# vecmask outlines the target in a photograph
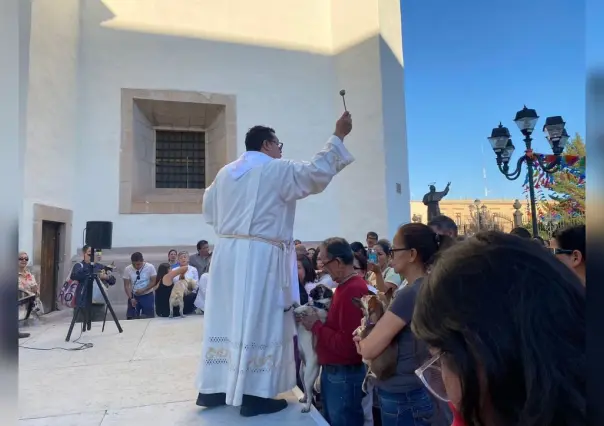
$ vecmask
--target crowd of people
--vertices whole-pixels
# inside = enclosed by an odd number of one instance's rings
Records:
[[[585,225],[558,230],[550,241],[534,238],[522,228],[515,229],[508,235],[496,232],[484,232],[468,237],[458,236],[455,221],[440,215],[428,224],[410,223],[400,227],[391,243],[369,231],[365,244],[332,237],[312,250],[298,244],[298,273],[301,303],[307,303],[310,291],[321,282],[336,290],[325,324],[321,325],[316,318],[303,318],[301,323],[316,335],[316,349],[322,369],[316,404],[331,425],[498,425],[574,425],[585,424],[585,288]],[[353,331],[361,324],[362,313],[350,300],[368,293],[384,292],[393,289],[394,297],[387,311],[365,339],[353,337]],[[396,374],[386,380],[371,382],[366,395],[361,389],[366,370],[362,361],[376,359],[391,343],[397,347]],[[367,261],[367,250],[377,251],[377,263]],[[298,386],[302,388],[302,378],[298,377]]]
[[[162,317],[177,317],[195,313],[203,314],[206,286],[211,257],[208,240],[200,240],[196,245],[197,253],[191,255],[186,251],[169,250],[166,262],[160,263],[156,269],[153,264],[146,262],[142,253],[136,252],[131,255],[131,264],[125,267],[122,276],[126,295],[128,300],[127,313],[127,319]],[[171,307],[169,303],[174,284],[182,278],[196,283],[191,292],[184,295],[184,305],[181,313],[179,306]],[[84,278],[78,275],[79,269],[77,265],[72,272],[72,279],[81,280]],[[84,247],[84,258],[82,263],[89,262],[90,253],[86,254],[90,247]]]
[[[180,307],[170,308],[169,301],[174,284],[182,276],[197,283],[189,294],[184,295],[184,308],[182,314],[186,315],[194,313],[203,314],[207,278],[211,259],[208,240],[200,240],[197,244],[197,253],[191,255],[186,251],[169,250],[166,261],[159,264],[157,268],[151,263],[145,261],[143,254],[139,252],[132,253],[130,257],[131,263],[124,268],[122,277],[127,298],[126,319],[181,316]],[[19,268],[18,287],[21,294],[20,301],[20,319],[28,322],[32,315],[36,317],[45,312],[40,299],[40,288],[34,275],[28,267],[29,257],[26,252],[19,252]],[[83,245],[82,250],[82,259],[73,265],[68,278],[81,284],[86,282],[92,272],[96,273],[106,293],[109,287],[117,284],[115,266],[103,264],[100,250],[95,253],[94,267],[91,261],[92,254],[90,245]],[[92,305],[104,305],[105,301],[98,286],[93,285]],[[83,293],[85,286],[79,284],[77,296],[80,304],[86,303]],[[29,333],[19,332],[20,339],[28,337]],[[53,310],[47,307],[46,311]]]
[[[455,221],[440,215],[428,224],[412,223],[401,226],[391,242],[370,231],[364,243],[332,238],[313,248],[296,241],[300,304],[309,303],[309,294],[320,283],[335,291],[325,324],[309,316],[300,321],[316,335],[316,349],[322,370],[314,402],[331,425],[381,425],[388,426],[468,424],[577,425],[585,423],[585,316],[585,225],[559,229],[549,241],[533,237],[525,228],[515,228],[507,235],[496,232],[486,232],[468,237],[458,236]],[[182,274],[200,283],[193,292],[185,297],[184,314],[202,313],[211,255],[208,241],[202,240],[197,245],[197,253],[191,256],[185,251],[170,250],[166,261],[156,268],[136,252],[123,272],[124,289],[128,298],[128,318],[169,317],[171,308],[168,303],[173,284]],[[393,302],[366,338],[353,337],[353,332],[362,322],[362,311],[351,302],[357,296],[394,291]],[[392,343],[397,347],[396,374],[385,381],[369,381],[366,394],[361,387],[366,375],[365,361],[375,359]],[[39,286],[28,267],[28,253],[20,252],[19,257],[19,289],[33,295],[26,306],[27,316],[40,311]],[[82,261],[75,264],[70,278],[83,281],[92,252],[85,245]],[[97,258],[99,276],[104,284],[112,286],[115,282]],[[368,252],[375,253],[375,262],[368,260]],[[303,388],[302,377],[297,377],[298,387]],[[175,306],[173,316],[180,316],[179,308]],[[300,364],[296,351],[297,372]]]
[[[455,221],[443,216],[432,218],[428,224],[412,223],[400,226],[390,242],[367,233],[367,245],[335,237],[324,240],[312,253],[297,244],[297,278],[292,270],[295,259],[289,256],[297,200],[322,192],[336,175],[355,160],[344,141],[352,128],[352,115],[345,110],[323,148],[308,162],[282,161],[282,144],[273,128],[253,126],[245,136],[246,151],[237,159],[222,168],[203,196],[203,218],[214,229],[217,239],[207,295],[202,350],[197,381],[197,405],[205,407],[238,406],[243,417],[280,412],[288,406],[286,399],[275,397],[293,387],[296,380],[294,330],[310,332],[321,370],[317,387],[323,416],[331,426],[392,425],[547,426],[586,425],[585,378],[585,227],[558,231],[548,249],[542,241],[490,230],[460,239]],[[326,316],[308,308],[303,315],[289,315],[288,303],[305,301],[327,292],[318,282],[334,288]],[[367,365],[372,365],[387,350],[395,372],[366,381]],[[387,307],[381,316],[366,316],[360,300]],[[369,332],[355,333],[359,327]]]
[[[390,242],[369,231],[365,244],[334,236],[308,249],[298,240],[294,254],[290,244],[297,200],[323,191],[337,174],[355,160],[343,142],[352,129],[352,116],[345,110],[325,146],[310,162],[281,161],[283,145],[272,128],[254,125],[245,136],[246,153],[221,169],[203,196],[203,217],[213,228],[218,242],[210,255],[208,241],[199,241],[195,256],[173,250],[157,269],[136,252],[123,275],[129,318],[172,316],[170,293],[180,276],[198,284],[183,307],[183,313],[195,308],[204,310],[204,333],[197,384],[197,406],[241,406],[240,414],[245,417],[279,412],[287,407],[287,401],[273,397],[294,387],[301,361],[296,355],[295,323],[311,333],[321,371],[317,385],[315,402],[330,426],[421,426],[426,425],[509,426],[577,426],[586,424],[585,289],[585,225],[558,230],[550,241],[532,237],[526,229],[516,228],[509,234],[489,230],[465,237],[458,235],[456,223],[447,216],[436,216],[428,224],[410,223],[400,226]],[[297,317],[289,311],[295,304],[314,303],[311,295],[319,284],[333,289],[324,322],[313,309]],[[388,349],[394,348],[392,375],[367,379],[367,366]],[[373,294],[388,302],[385,312],[373,322],[355,302]],[[19,275],[19,287],[28,288],[28,312],[34,311],[40,290],[23,267]],[[71,280],[84,281],[92,253],[84,246],[82,261],[72,269]],[[98,271],[101,280],[111,285],[104,268]],[[370,333],[356,334],[357,328],[371,326]],[[28,264],[26,253],[19,254],[19,265]],[[297,259],[297,278],[292,267]],[[305,386],[298,376],[298,386]]]
[[[309,294],[320,283],[336,291],[324,325],[311,316],[301,320],[316,336],[316,349],[322,370],[314,402],[331,425],[361,424],[391,426],[468,424],[577,425],[585,423],[585,316],[585,225],[559,229],[549,241],[533,237],[523,228],[514,228],[509,235],[489,231],[469,237],[458,236],[455,221],[441,215],[428,224],[412,223],[401,226],[391,242],[368,232],[365,244],[332,237],[317,247],[307,247],[296,241],[300,304],[309,303]],[[128,298],[128,318],[169,317],[171,311],[168,302],[174,281],[183,275],[200,283],[185,299],[184,314],[202,313],[211,255],[208,242],[202,239],[197,245],[197,253],[191,256],[185,251],[170,250],[166,261],[156,268],[136,252],[123,272],[124,289]],[[353,337],[353,331],[361,324],[362,313],[352,302],[353,297],[394,290],[394,298],[387,311],[366,338]],[[392,343],[397,347],[396,374],[387,380],[369,382],[367,394],[360,389],[367,373],[364,361],[375,359]],[[26,305],[27,315],[40,311],[39,286],[28,267],[28,255],[22,251],[19,255],[19,288],[33,296]],[[90,247],[84,246],[82,261],[74,265],[70,278],[82,281],[91,255]],[[101,263],[97,263],[104,285],[115,284]],[[376,253],[376,262],[368,261],[368,250]],[[298,386],[303,389],[302,377],[297,377]],[[173,316],[180,316],[179,308],[175,306]],[[297,372],[300,364],[296,351]]]

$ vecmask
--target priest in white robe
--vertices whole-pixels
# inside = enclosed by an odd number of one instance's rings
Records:
[[[294,301],[299,302],[296,255],[293,240],[293,230],[296,201],[323,191],[335,175],[355,160],[342,143],[353,127],[351,116],[347,111],[336,122],[334,134],[329,138],[325,147],[309,162],[298,162],[281,159],[282,146],[273,129],[255,125],[246,135],[246,152],[237,160],[222,168],[211,185],[206,189],[203,200],[203,212],[206,222],[214,227],[217,239],[210,268],[205,304],[203,345],[197,382],[199,393],[196,405],[207,407],[223,405],[241,406],[240,413],[246,417],[277,412],[287,407],[287,401],[271,399],[296,387],[296,376],[293,343],[295,328],[293,313],[290,308]]]

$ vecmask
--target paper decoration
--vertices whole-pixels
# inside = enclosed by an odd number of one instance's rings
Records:
[[[533,158],[533,178],[539,218],[552,217],[552,212],[544,213],[541,207],[548,202],[548,198],[545,193],[545,190],[551,190],[555,182],[555,176],[562,174],[572,175],[578,179],[577,185],[582,188],[585,184],[585,172],[586,158],[574,155],[561,155],[559,165],[555,173],[548,173],[542,169],[538,161],[539,160],[544,164],[551,164],[556,160],[556,156],[551,154],[541,154],[530,151],[526,154]],[[529,176],[527,171],[523,185],[528,200],[529,187],[528,186]],[[572,216],[578,216],[582,214],[570,208],[566,213]]]

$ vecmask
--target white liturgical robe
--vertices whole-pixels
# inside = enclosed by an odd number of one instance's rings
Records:
[[[205,394],[225,393],[227,405],[241,406],[243,394],[266,398],[272,398],[295,387],[296,379],[293,340],[295,325],[292,311],[283,312],[294,301],[299,302],[296,257],[292,240],[296,201],[323,191],[335,175],[355,160],[338,137],[331,136],[324,149],[309,162],[298,162],[271,158],[260,152],[246,152],[236,161],[222,168],[204,194],[203,212],[206,222],[214,227],[217,237],[210,268],[205,300],[203,345],[197,382],[198,391]]]

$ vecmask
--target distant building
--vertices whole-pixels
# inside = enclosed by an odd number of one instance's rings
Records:
[[[485,200],[480,200],[479,208],[483,215],[481,219],[484,220],[484,227],[495,226],[501,231],[508,232],[514,227],[513,214],[515,210],[513,206],[515,201],[506,199],[492,200],[487,199]],[[457,223],[460,233],[474,232],[479,219],[476,215],[475,199],[457,200],[445,199],[440,202],[440,209],[442,214],[450,217]],[[425,224],[427,220],[427,207],[420,201],[411,201],[411,213],[412,221],[417,221]],[[525,209],[521,210],[526,217]],[[486,212],[482,207],[486,207]]]

